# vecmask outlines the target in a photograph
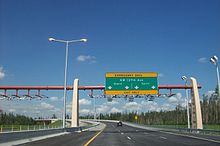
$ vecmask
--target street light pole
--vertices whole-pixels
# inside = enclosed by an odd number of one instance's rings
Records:
[[[63,128],[67,127],[65,125],[65,123],[66,119],[65,121],[66,117],[66,92],[67,78],[67,72],[68,58],[68,46],[69,42],[67,40],[66,45],[66,53],[65,64],[64,79],[64,93],[63,98],[64,96],[63,103],[63,108],[64,106],[63,113],[64,111],[63,118]]]
[[[93,99],[94,97],[93,101],[94,99],[94,121],[96,121],[96,98],[95,100],[96,97],[94,95]]]
[[[220,85],[219,72],[218,64],[217,62],[216,67],[217,78],[218,86],[218,95],[220,99]]]
[[[188,91],[189,90],[185,89],[186,98],[186,102],[187,114],[187,118],[188,128],[190,128],[190,123],[189,110],[189,104],[188,95]],[[185,87],[187,84],[187,77],[186,76],[182,76],[182,80],[186,81],[185,82]]]
[[[68,58],[68,49],[69,43],[78,42],[87,42],[87,39],[73,40],[69,41],[56,39],[52,38],[47,39],[50,41],[52,41],[61,42],[66,44],[66,52],[65,63],[64,78],[64,86],[63,101],[63,130],[66,126],[65,122],[66,120],[66,94],[67,78],[67,74]]]
[[[217,80],[218,92],[218,96],[220,99],[220,83],[219,74],[218,61],[218,57],[217,56],[213,56],[212,58],[211,56],[210,62],[214,64],[216,67]]]

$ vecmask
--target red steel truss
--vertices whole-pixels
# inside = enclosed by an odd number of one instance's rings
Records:
[[[42,95],[41,96],[40,91],[43,90],[63,90],[64,88],[64,86],[0,86],[0,97],[6,98],[10,98],[9,99],[13,97],[16,98],[31,98],[36,97],[43,98],[48,96]],[[192,86],[186,85],[159,85],[158,87],[159,91],[163,89],[166,89],[170,91],[170,93],[166,96],[170,97],[176,94],[171,93],[173,89],[192,89]],[[91,96],[90,94],[91,98],[93,93],[92,91],[95,90],[104,90],[105,88],[105,86],[79,86],[78,89],[81,90],[91,90]],[[18,94],[19,90],[26,90],[27,92],[27,94],[21,95]],[[9,90],[15,90],[15,94],[9,95],[7,95],[7,91]],[[30,95],[30,91],[32,90],[37,90],[37,94],[33,95]],[[69,90],[73,90],[73,86],[67,86],[66,89]],[[199,90],[201,87],[199,84],[198,86]],[[160,92],[158,95],[159,96],[161,96]],[[5,92],[1,92],[2,89]]]
[[[63,90],[64,88],[64,86],[0,86],[0,90]],[[192,87],[193,86],[185,85],[160,85],[158,86],[159,90],[162,89],[191,89]],[[105,86],[79,86],[79,90],[104,90],[105,88]],[[73,90],[73,86],[67,86],[66,90]],[[199,84],[198,86],[199,90],[201,87]]]

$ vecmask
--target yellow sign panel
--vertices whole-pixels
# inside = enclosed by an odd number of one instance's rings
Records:
[[[129,72],[129,73],[122,72],[120,73],[121,72],[113,73],[109,72],[111,73],[106,73],[106,77],[125,77],[123,78],[129,77],[127,78],[134,77],[157,77],[158,75],[158,74],[154,72],[148,73],[135,72],[133,73]]]
[[[135,120],[139,119],[138,118],[137,114],[135,117]]]
[[[128,94],[132,95],[139,94],[137,95],[143,94],[141,95],[152,94],[158,94],[158,90],[126,90],[128,91],[124,90],[107,90],[106,89],[105,94],[112,95],[116,95],[123,94],[130,95]]]

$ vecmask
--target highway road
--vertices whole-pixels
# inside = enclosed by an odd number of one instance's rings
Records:
[[[121,127],[117,127],[116,123],[106,123],[105,122],[106,126],[103,131],[99,129],[99,131],[95,130],[87,131],[80,133],[73,133],[47,139],[24,144],[21,146],[52,146],[56,145],[63,146],[83,146],[87,144],[90,146],[220,146],[220,139],[214,140],[205,139],[201,138],[202,139],[194,137],[186,136],[188,137],[184,136],[178,134],[166,132],[154,131],[143,129],[136,128],[124,125]]]

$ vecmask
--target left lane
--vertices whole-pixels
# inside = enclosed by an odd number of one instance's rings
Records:
[[[67,134],[50,138],[45,139],[32,142],[31,142],[31,139],[32,138],[28,139],[30,142],[28,143],[22,144],[18,146],[57,146],[55,145],[62,146],[84,146],[89,141],[98,133],[104,129],[106,125],[102,123],[101,123],[96,126],[92,127],[91,127],[88,129],[79,133],[80,132],[74,132]]]
[[[56,146],[54,145],[63,146],[82,146],[94,136],[97,132],[98,131],[84,131],[86,132],[76,133],[72,133],[60,136],[58,136],[42,140],[31,142],[24,144],[18,146]]]

